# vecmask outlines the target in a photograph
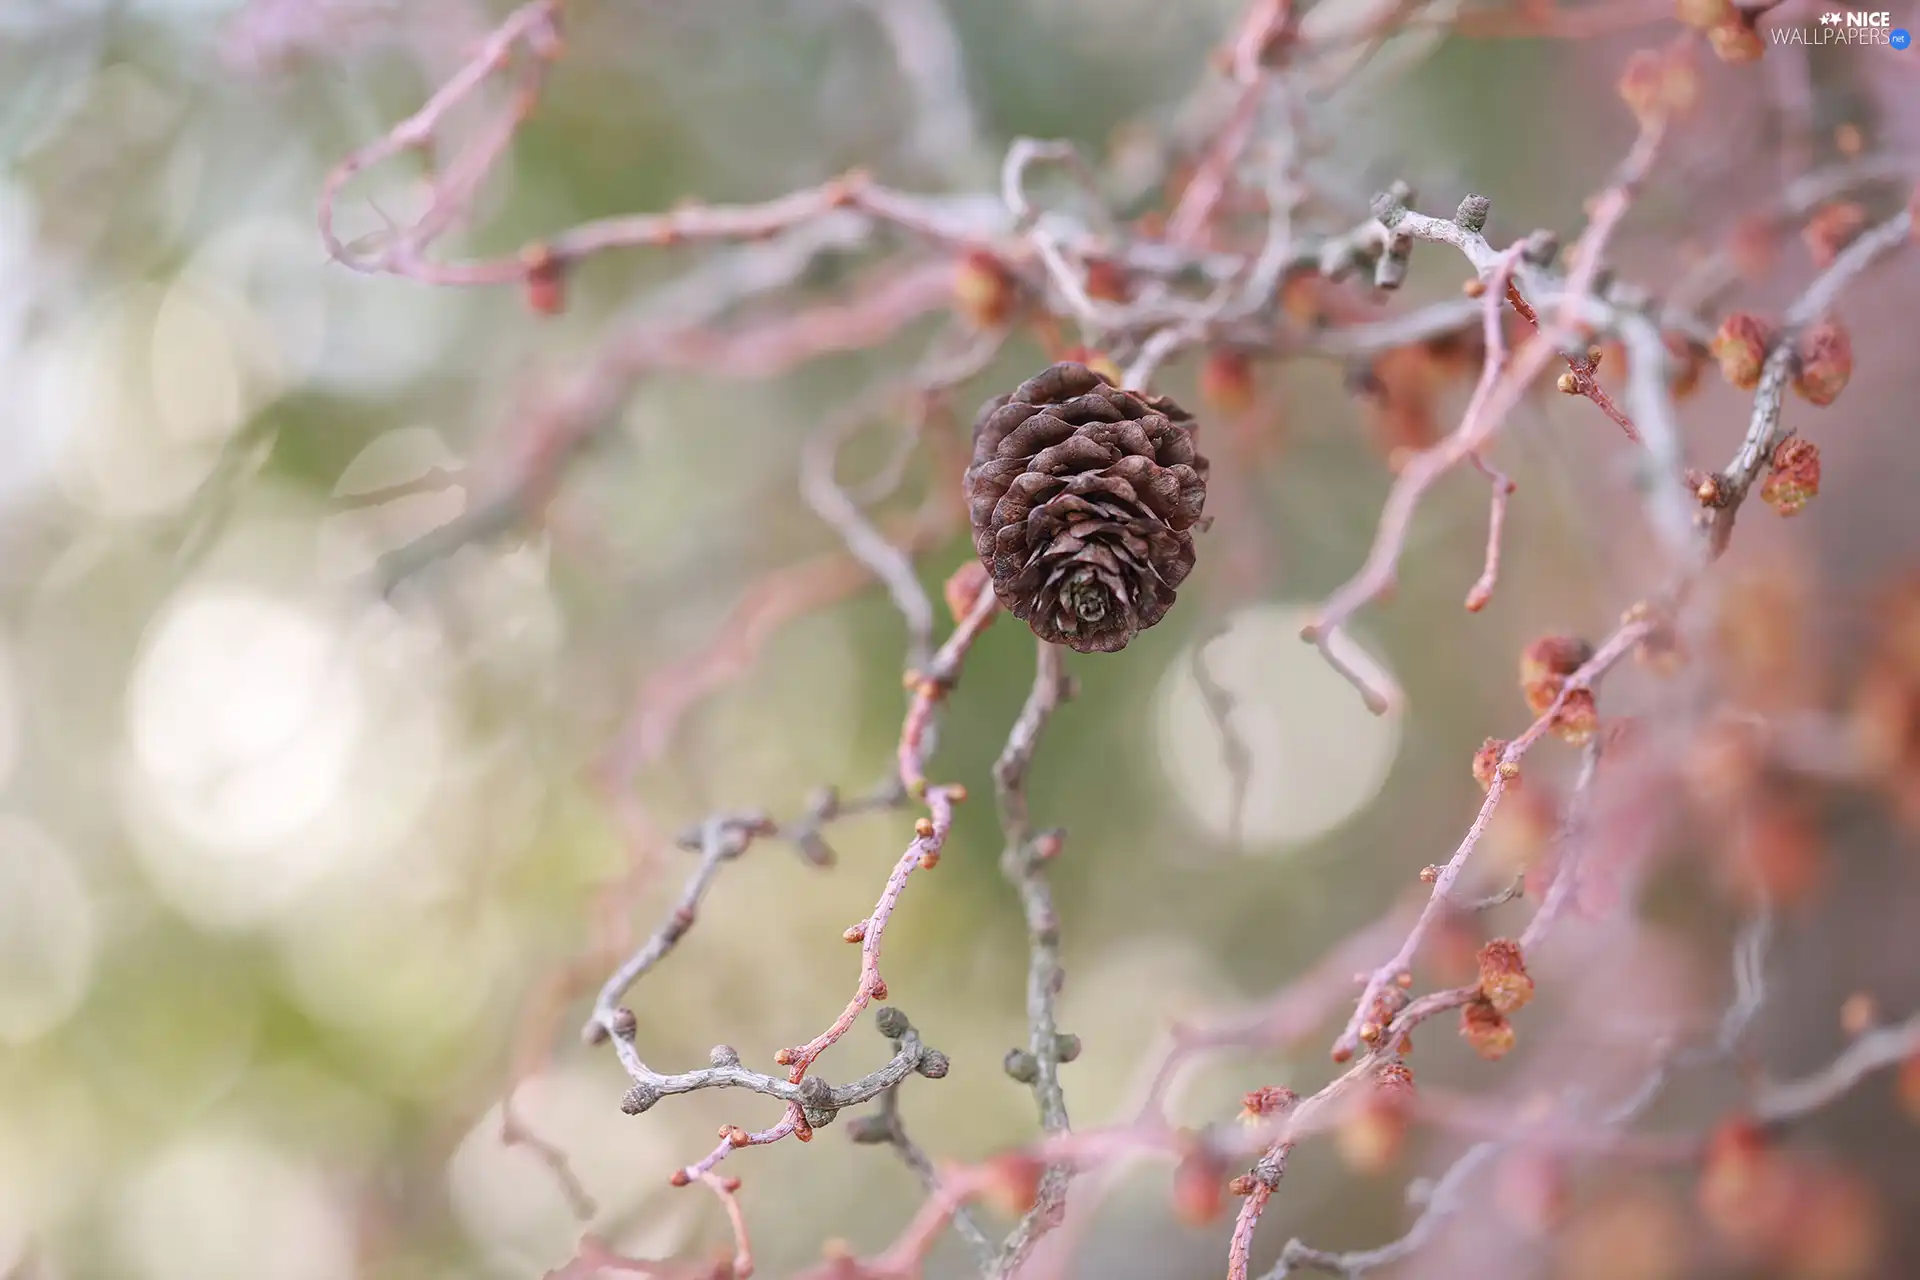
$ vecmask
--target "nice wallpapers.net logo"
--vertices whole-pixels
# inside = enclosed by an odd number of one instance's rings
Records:
[[[1906,28],[1894,26],[1891,12],[1885,11],[1828,10],[1822,13],[1817,27],[1774,28],[1768,33],[1775,44],[1820,46],[1837,45],[1885,46],[1897,50],[1906,50],[1911,45],[1911,34]]]

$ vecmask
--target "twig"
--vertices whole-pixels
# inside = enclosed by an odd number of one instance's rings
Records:
[[[1070,1123],[1059,1075],[1063,1042],[1057,1026],[1056,1001],[1064,976],[1060,960],[1059,920],[1045,866],[1057,854],[1061,837],[1056,832],[1035,838],[1026,793],[1027,776],[1039,739],[1069,689],[1060,647],[1039,641],[1036,650],[1036,673],[1031,691],[993,770],[1004,838],[1001,871],[1020,894],[1029,938],[1030,956],[1026,988],[1029,1052],[1033,1065],[1032,1087],[1044,1132],[1064,1132]],[[1019,1265],[1035,1242],[1059,1221],[1066,1191],[1067,1169],[1055,1165],[1043,1174],[1033,1207],[1026,1212],[1002,1249],[1001,1271],[1008,1274]]]

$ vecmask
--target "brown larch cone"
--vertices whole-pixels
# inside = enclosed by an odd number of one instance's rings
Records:
[[[1117,389],[1108,378],[1078,363],[1058,363],[983,407],[975,425],[973,460],[964,480],[976,548],[1003,606],[1042,639],[1084,652],[1114,652],[1163,618],[1196,560],[1192,534],[1204,506],[1208,462],[1195,451],[1191,417],[1170,399]]]

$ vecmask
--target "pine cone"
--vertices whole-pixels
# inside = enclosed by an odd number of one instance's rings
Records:
[[[998,600],[1042,639],[1084,652],[1115,652],[1165,615],[1196,560],[1191,531],[1203,512],[1208,462],[1195,452],[1191,417],[1171,400],[1118,389],[1104,376],[1080,364],[1058,363],[983,407],[975,426],[973,459],[964,483],[978,555],[989,571]]]

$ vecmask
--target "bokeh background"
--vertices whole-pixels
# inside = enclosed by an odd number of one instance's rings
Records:
[[[500,1139],[499,1098],[519,1061],[521,1119],[565,1152],[600,1208],[592,1229],[637,1256],[704,1255],[728,1239],[712,1198],[665,1183],[724,1123],[771,1124],[767,1098],[698,1094],[625,1118],[618,1065],[572,1036],[578,1003],[529,1057],[525,1003],[588,944],[596,895],[629,854],[592,776],[648,674],[700,651],[763,574],[838,545],[797,492],[802,443],[836,408],[911,361],[943,318],[925,315],[890,342],[774,377],[743,367],[644,378],[539,524],[464,549],[382,599],[364,586],[377,557],[459,515],[473,495],[422,477],[514,465],[517,424],[623,314],[690,306],[672,284],[712,255],[679,250],[597,258],[572,279],[564,315],[537,317],[516,290],[447,290],[330,265],[313,226],[318,183],[334,160],[414,109],[504,10],[463,0],[0,0],[0,1066],[0,1273],[46,1280],[533,1276],[566,1260],[581,1229],[548,1168]],[[1117,1120],[1168,1020],[1255,1002],[1389,906],[1453,846],[1480,799],[1466,765],[1478,743],[1526,723],[1512,671],[1521,644],[1547,629],[1601,634],[1646,587],[1625,444],[1585,402],[1542,395],[1515,416],[1499,457],[1519,481],[1504,584],[1483,616],[1460,610],[1485,540],[1485,486],[1461,476],[1427,504],[1394,600],[1362,615],[1354,638],[1406,694],[1405,710],[1376,719],[1296,636],[1304,612],[1360,563],[1391,475],[1337,364],[1260,369],[1254,441],[1179,609],[1119,655],[1070,660],[1083,691],[1052,726],[1033,775],[1034,818],[1069,831],[1055,875],[1065,927],[1063,1022],[1086,1046],[1064,1075],[1076,1123]],[[977,0],[946,4],[950,58],[904,72],[880,5],[841,0],[580,3],[547,96],[448,251],[500,252],[586,218],[701,199],[760,200],[858,165],[915,191],[988,190],[1011,137],[1069,137],[1098,160],[1124,215],[1152,206],[1169,160],[1215,124],[1225,92],[1207,61],[1240,16],[1234,0]],[[1577,221],[1633,133],[1610,87],[1622,55],[1659,31],[1568,42],[1451,38],[1438,26],[1390,46],[1317,106],[1327,228],[1351,224],[1374,186],[1405,176],[1434,210],[1489,193],[1500,237]],[[865,912],[912,825],[901,812],[841,823],[830,871],[766,841],[722,876],[694,933],[631,997],[648,1060],[682,1070],[725,1041],[758,1067],[827,1024],[852,989],[856,959],[838,934]],[[696,708],[638,790],[666,830],[720,807],[795,815],[822,783],[855,793],[885,778],[901,713],[902,622],[877,587],[779,628],[742,676]],[[1849,295],[1860,369],[1846,399],[1819,419],[1828,491],[1796,522],[1748,511],[1732,569],[1796,574],[1811,602],[1763,624],[1810,634],[1839,673],[1871,631],[1870,593],[1920,552],[1911,324],[1920,278],[1908,253]],[[1023,1042],[1024,935],[988,804],[971,803],[937,872],[913,880],[887,941],[891,997],[956,1065],[903,1094],[910,1129],[940,1158],[976,1159],[1033,1133],[1032,1097],[998,1067]],[[1779,183],[1791,125],[1826,159],[1844,122],[1896,156],[1920,143],[1910,67],[1884,48],[1708,73],[1709,107],[1678,136],[1618,243],[1618,265],[1658,283]],[[1832,1056],[1839,999],[1864,987],[1900,1016],[1920,997],[1912,836],[1863,799],[1835,841],[1831,882],[1782,926],[1765,1059],[1786,1074]],[[831,1237],[880,1248],[921,1198],[902,1167],[837,1131],[732,1158],[765,1276],[787,1275]],[[1302,1151],[1262,1234],[1262,1257],[1293,1232],[1335,1248],[1395,1235],[1405,1178],[1444,1159],[1447,1139],[1420,1139],[1393,1173],[1358,1177],[1326,1149]],[[1225,1231],[1176,1225],[1160,1168],[1127,1181],[1088,1236],[1078,1275],[1218,1275]],[[989,769],[1031,679],[1031,640],[1004,619],[983,638],[948,713],[933,773],[990,795]],[[1683,888],[1655,916],[1656,986],[1695,1019],[1723,1004],[1735,902]],[[1869,1084],[1827,1135],[1870,1168],[1891,1240],[1920,1206],[1920,1137]],[[1298,1049],[1213,1063],[1181,1095],[1183,1122],[1230,1118],[1247,1087],[1322,1081],[1331,1026]],[[354,187],[341,216],[358,233],[419,204],[419,167],[405,161]],[[1197,642],[1252,755],[1242,814],[1193,669]],[[1716,384],[1687,408],[1689,446],[1713,458],[1739,435],[1743,398]],[[1045,363],[1022,336],[961,392],[950,446],[977,404]],[[1465,1086],[1519,1087],[1528,1057],[1488,1068],[1433,1034],[1430,1069]],[[819,255],[785,304],[832,296],[874,256],[862,246]],[[1481,1274],[1576,1274],[1554,1239],[1531,1238]],[[632,915],[649,928],[693,863],[661,851]],[[1437,249],[1418,256],[1409,303],[1456,290],[1461,265]],[[878,1065],[885,1044],[862,1026],[821,1067],[843,1080]],[[1793,241],[1753,303],[1781,304],[1812,272]],[[957,529],[919,563],[931,592],[970,552]],[[1661,1118],[1697,1130],[1722,1101],[1701,1087]],[[878,421],[846,465],[877,467],[899,425]],[[1164,389],[1198,402],[1190,359],[1163,372]],[[929,107],[924,85],[951,73],[957,96]],[[1452,1275],[1470,1252],[1402,1269]]]

